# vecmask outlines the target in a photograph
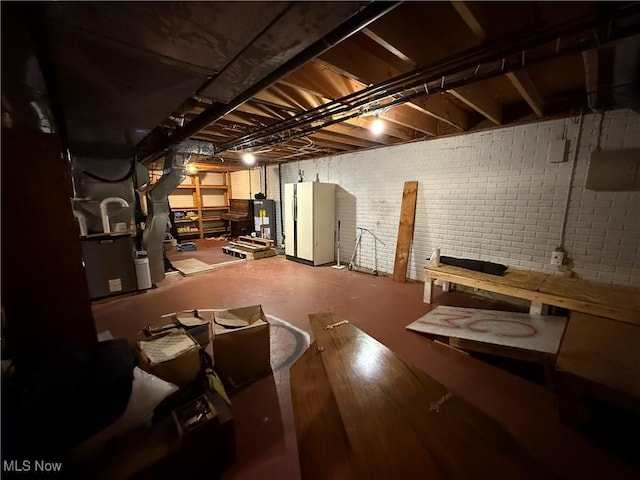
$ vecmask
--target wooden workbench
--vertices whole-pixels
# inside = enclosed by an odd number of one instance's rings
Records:
[[[425,278],[424,301],[432,304],[432,287],[434,279],[444,281],[531,301],[531,313],[541,313],[545,304],[565,308],[572,311],[581,312],[616,320],[640,325],[640,288],[625,287],[531,271],[520,270],[509,268],[502,277],[448,265],[432,266],[427,265],[425,269]]]
[[[580,423],[577,404],[586,398],[594,398],[600,401],[624,409],[640,413],[640,326],[623,322],[612,321],[606,318],[573,312],[564,336],[556,362],[556,384],[559,394],[561,418],[569,423]]]
[[[579,409],[577,405],[585,398],[595,398],[608,404],[640,413],[640,289],[605,284],[597,282],[509,268],[504,276],[497,276],[447,265],[425,267],[425,286],[424,301],[431,304],[432,284],[435,279],[450,282],[531,301],[531,313],[540,313],[546,304],[569,309],[570,319],[559,350],[555,366],[556,373],[554,382],[559,394],[562,418],[569,423],[579,423],[575,414]]]
[[[349,323],[326,328],[343,320],[331,312],[308,316],[316,340],[291,369],[291,389],[302,478],[431,478],[550,478],[548,473],[494,420],[421,371],[406,364],[385,346]]]

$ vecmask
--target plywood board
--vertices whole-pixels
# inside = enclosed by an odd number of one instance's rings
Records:
[[[432,278],[444,280],[463,285],[480,288],[498,293],[507,293],[500,290],[506,288],[516,288],[536,292],[540,287],[547,277],[547,274],[540,272],[520,270],[509,268],[503,276],[492,275],[485,273],[448,265],[441,265],[437,267],[431,266],[425,266],[425,275]]]
[[[199,260],[192,258],[188,258],[190,259],[176,260],[172,261],[173,266],[182,273],[182,274],[186,276],[213,270],[215,266],[207,264]]]
[[[410,250],[414,229],[418,182],[416,181],[409,181],[404,183],[403,195],[400,216],[395,258],[393,276],[394,281],[406,282],[406,276]]]
[[[545,353],[556,354],[567,322],[566,317],[542,315],[533,315],[522,313],[442,306],[438,307],[405,328],[422,333],[456,338]]]
[[[640,288],[611,285],[598,282],[581,279],[550,275],[539,288],[540,292],[565,296],[577,300],[602,305],[622,308],[637,312],[637,323],[640,323]]]

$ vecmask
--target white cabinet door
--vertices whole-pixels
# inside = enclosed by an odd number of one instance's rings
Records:
[[[285,254],[289,256],[294,256],[295,247],[294,242],[294,184],[285,184],[284,195],[284,201],[283,208],[284,220],[285,250]]]
[[[311,182],[297,183],[297,201],[293,203],[296,208],[295,216],[296,222],[297,257],[306,260],[313,261],[314,257],[314,240],[313,236],[314,228],[314,184]]]

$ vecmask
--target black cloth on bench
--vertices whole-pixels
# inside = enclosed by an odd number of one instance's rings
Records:
[[[501,264],[484,261],[465,259],[461,259],[445,256],[441,256],[439,261],[443,264],[455,266],[481,272],[498,276],[502,276],[509,267]]]

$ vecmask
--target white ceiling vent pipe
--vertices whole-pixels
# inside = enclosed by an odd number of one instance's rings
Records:
[[[108,205],[111,203],[117,203],[124,207],[130,207],[127,201],[119,197],[107,197],[101,201],[100,206],[100,211],[102,220],[103,228],[103,233],[111,233],[110,224],[108,214]]]

